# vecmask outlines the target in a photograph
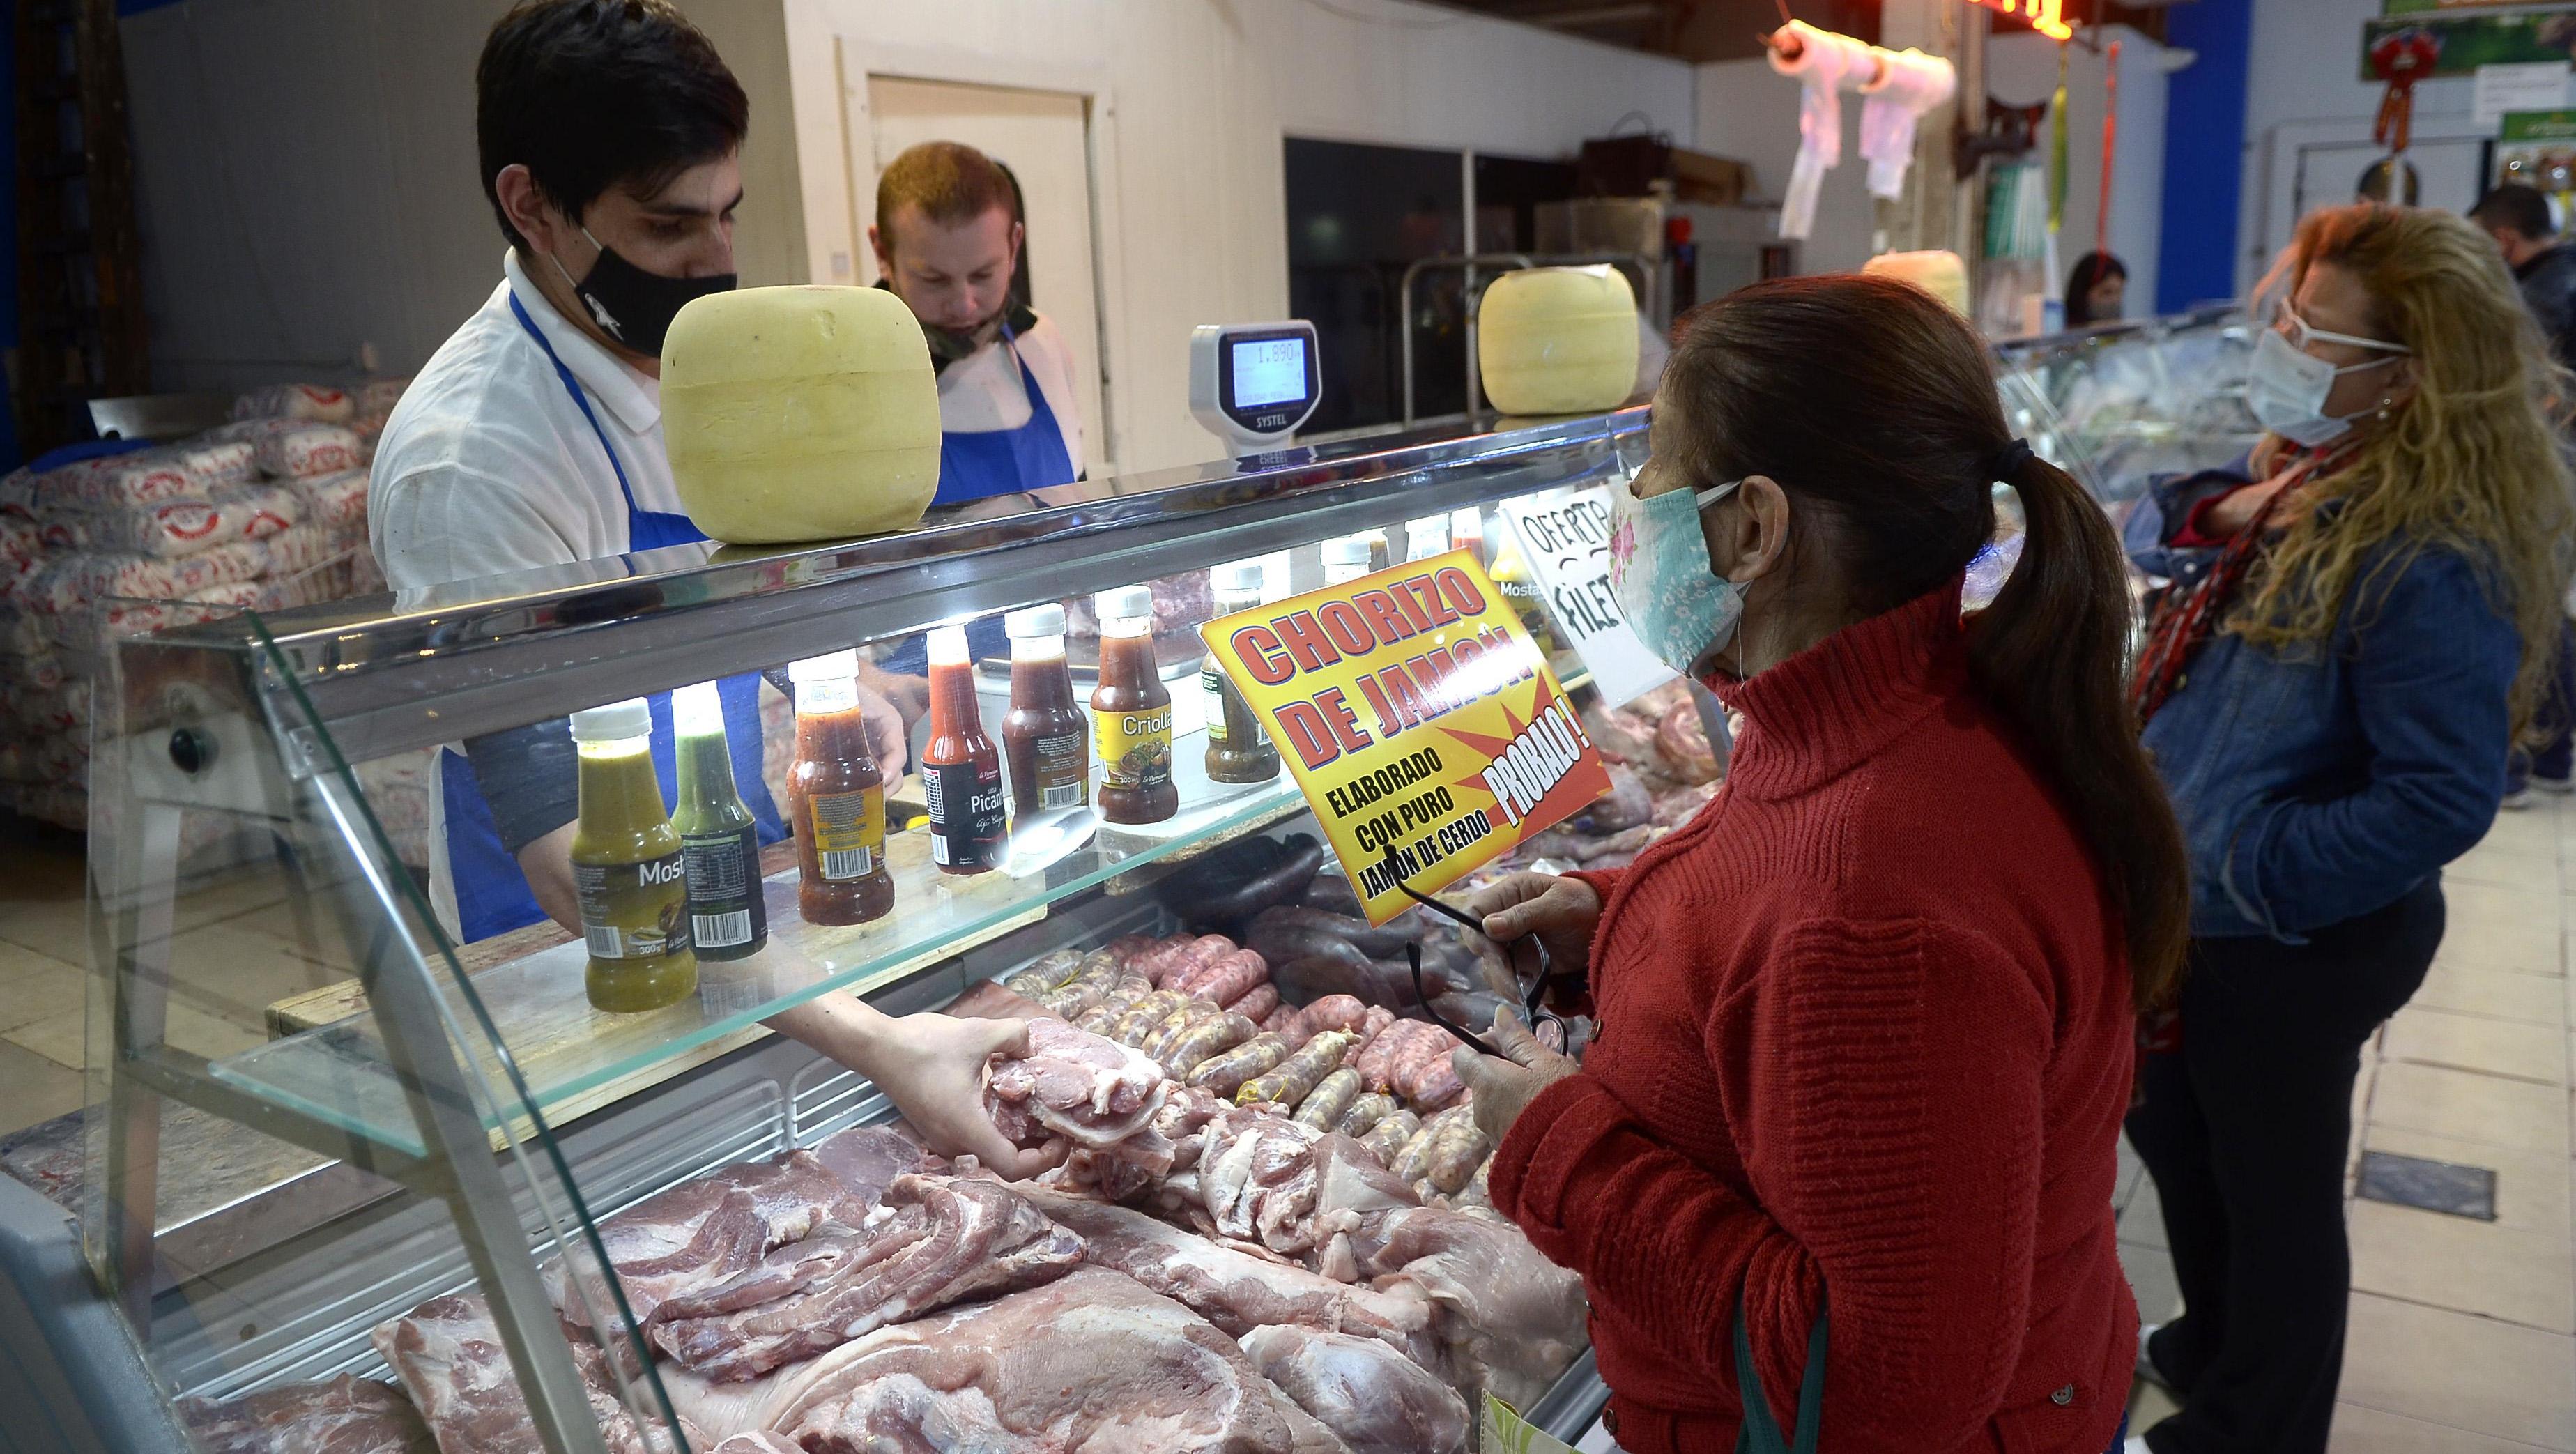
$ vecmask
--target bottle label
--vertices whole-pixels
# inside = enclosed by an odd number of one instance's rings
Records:
[[[1145,711],[1125,712],[1094,709],[1105,788],[1159,788],[1171,780],[1171,708],[1167,705]]]
[[[809,802],[815,837],[816,857],[823,879],[835,882],[854,880],[874,874],[882,860],[885,816],[881,787],[872,787],[856,792],[811,795]]]
[[[1036,738],[1033,743],[1034,774],[1039,788],[1039,808],[1045,810],[1080,806],[1088,801],[1088,763],[1082,734],[1078,730]]]
[[[701,955],[721,955],[721,951],[754,949],[766,938],[765,905],[760,892],[756,828],[750,826],[720,834],[683,836],[682,843],[692,938]]]
[[[1226,702],[1235,695],[1230,684],[1213,666],[1202,670],[1201,681],[1206,701],[1207,739],[1213,745],[1223,745],[1229,742]],[[1270,745],[1270,737],[1257,718],[1253,718],[1243,751],[1254,751]],[[1248,709],[1244,715],[1252,717]]]
[[[1004,792],[997,759],[980,764],[973,762],[923,766],[921,773],[930,823],[931,850],[934,864],[944,867],[990,866],[997,857],[1005,826]]]
[[[630,864],[576,864],[572,865],[579,909],[589,956],[606,960],[649,959],[691,948],[683,854],[677,851],[656,859]]]

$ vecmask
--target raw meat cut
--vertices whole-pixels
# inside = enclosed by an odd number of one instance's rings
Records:
[[[478,1295],[451,1294],[435,1297],[371,1330],[371,1342],[394,1372],[431,1431],[442,1454],[538,1454],[543,1445],[488,1307]],[[671,1454],[676,1449],[664,1427],[646,1428],[620,1399],[603,1353],[584,1337],[569,1339],[573,1359],[609,1454]],[[683,1419],[681,1431],[693,1449],[707,1442]]]
[[[1137,1050],[1046,1016],[1029,1022],[1030,1054],[1021,1058],[997,1057],[987,1070],[986,1105],[1002,1135],[1021,1146],[1035,1146],[1056,1135],[1087,1149],[1110,1151],[1156,1172],[1170,1165],[1171,1145],[1150,1127],[1167,1094],[1167,1080],[1161,1065]]]
[[[805,1454],[802,1446],[780,1435],[763,1431],[735,1435],[724,1440],[713,1449],[712,1454]]]
[[[662,1303],[673,1296],[718,1284],[752,1267],[768,1250],[803,1237],[829,1218],[858,1223],[898,1176],[922,1166],[925,1154],[918,1145],[890,1129],[871,1127],[842,1132],[808,1151],[795,1151],[775,1160],[726,1166],[647,1198],[601,1223],[599,1237],[639,1329],[652,1326]],[[586,1329],[611,1306],[595,1276],[582,1277],[583,1296],[571,1297],[561,1258],[543,1269],[549,1297],[569,1324]]]
[[[1234,1342],[1184,1307],[1104,1268],[1083,1268],[1047,1286],[877,1331],[754,1383],[719,1385],[677,1369],[665,1376],[673,1399],[695,1425],[717,1435],[771,1430],[815,1454],[857,1454],[861,1451],[971,1451],[975,1454],[1271,1454],[1328,1454],[1346,1447],[1257,1373]]]
[[[1437,1208],[1415,1206],[1336,1216],[1317,1229],[1327,1240],[1318,1260],[1322,1273],[1347,1282],[1367,1279],[1383,1292],[1411,1284],[1443,1310],[1438,1329],[1447,1346],[1451,1380],[1471,1395],[1484,1390],[1524,1409],[1547,1389],[1586,1344],[1585,1303],[1579,1276],[1547,1261],[1517,1230],[1499,1219]]]
[[[1472,1427],[1465,1402],[1433,1374],[1378,1340],[1296,1326],[1260,1326],[1241,1337],[1242,1348],[1262,1374],[1345,1441],[1354,1454],[1460,1454]]]
[[[832,1224],[778,1249],[733,1280],[665,1300],[651,1338],[673,1359],[716,1380],[742,1380],[817,1354],[873,1330],[967,1299],[1023,1289],[1062,1275],[1082,1259],[1082,1239],[1053,1223],[1011,1187],[982,1177],[907,1175],[897,1179],[865,1227]]]
[[[436,1447],[425,1424],[401,1391],[381,1381],[344,1375],[327,1381],[287,1385],[220,1402],[194,1397],[177,1400],[176,1411],[204,1454],[427,1454]]]
[[[1176,1299],[1223,1331],[1237,1336],[1265,1324],[1291,1324],[1376,1338],[1411,1356],[1440,1357],[1441,1342],[1428,1335],[1434,1308],[1420,1288],[1408,1285],[1388,1291],[1338,1282],[1297,1265],[1237,1250],[1182,1230],[1132,1209],[1033,1191],[1030,1198],[1059,1223],[1085,1238],[1088,1262],[1130,1276],[1154,1292]]]

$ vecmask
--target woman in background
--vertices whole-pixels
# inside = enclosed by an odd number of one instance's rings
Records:
[[[2308,216],[2262,294],[2282,299],[2252,359],[2247,399],[2270,435],[2236,467],[2160,482],[2127,521],[2132,558],[2170,580],[2134,677],[2133,696],[2190,847],[2192,951],[2176,1023],[2150,1028],[2128,1134],[2155,1179],[2185,1308],[2174,1322],[2146,1330],[2139,1372],[2174,1389],[2183,1409],[2143,1435],[2152,1454],[2323,1454],[2343,1353],[2349,1270],[2342,1192],[2360,1045],[2419,988],[2445,927],[2439,869],[2483,837],[2503,795],[2508,747],[2530,720],[2558,633],[2570,538],[2569,480],[2548,409],[2561,381],[2489,238],[2447,213],[2360,204]]]
[[[2073,265],[2064,294],[2065,323],[2070,329],[2120,320],[2123,315],[2127,270],[2115,255],[2097,251],[2087,253]]]

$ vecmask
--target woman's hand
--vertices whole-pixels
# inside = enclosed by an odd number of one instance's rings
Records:
[[[1590,885],[1576,878],[1521,871],[1510,875],[1471,896],[1465,907],[1482,918],[1484,932],[1499,943],[1535,935],[1556,969],[1569,972],[1589,964],[1590,947],[1601,912],[1601,898]]]
[[[1580,1070],[1578,1061],[1544,1046],[1509,1008],[1498,1011],[1488,1037],[1509,1059],[1487,1057],[1463,1045],[1452,1051],[1453,1069],[1472,1096],[1473,1116],[1480,1131],[1498,1147],[1527,1105],[1547,1086]]]
[[[983,1089],[986,1062],[994,1053],[1025,1054],[1028,1046],[1025,1021],[961,1018],[934,1013],[889,1018],[853,995],[831,993],[774,1017],[768,1023],[875,1082],[934,1152],[951,1157],[971,1154],[1002,1179],[1016,1180],[1043,1172],[1063,1158],[1064,1145],[1025,1151],[1002,1137],[984,1108]]]
[[[2204,518],[2210,530],[2220,537],[2232,537],[2250,525],[2262,509],[2287,483],[2285,476],[2276,476],[2261,483],[2240,487],[2212,504]]]

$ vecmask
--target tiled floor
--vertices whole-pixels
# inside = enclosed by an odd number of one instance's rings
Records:
[[[2336,1454],[2576,1454],[2576,1267],[2571,1267],[2571,1059],[2576,1059],[2576,991],[2565,971],[2576,896],[2576,804],[2554,799],[2531,811],[2502,815],[2487,840],[2448,871],[2449,933],[2426,986],[2368,1050],[2356,1099],[2355,1159],[2364,1148],[2486,1167],[2497,1172],[2497,1220],[2492,1224],[2358,1200],[2351,1209],[2355,1292],[2334,1447]],[[0,1135],[79,1105],[86,1007],[79,841],[0,826]],[[173,943],[173,1041],[204,1055],[221,1055],[258,1041],[266,1003],[335,980],[331,953],[301,937],[271,877],[249,873],[184,898]],[[2123,1147],[2119,1249],[2147,1318],[2170,1317],[2178,1303],[2152,1184]],[[2142,1388],[2132,1403],[2141,1429],[2172,1407],[2156,1389]]]

